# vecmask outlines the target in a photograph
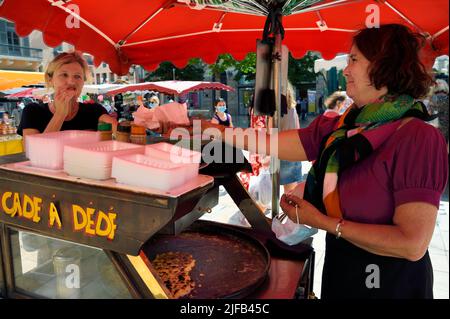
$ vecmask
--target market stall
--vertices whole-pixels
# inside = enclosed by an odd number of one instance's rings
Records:
[[[196,261],[191,273],[192,290],[183,298],[294,298],[300,285],[304,286],[305,297],[311,292],[313,255],[312,249],[303,243],[294,248],[286,246],[275,239],[263,216],[242,187],[237,191],[235,172],[244,169],[249,163],[202,165],[198,178],[169,193],[117,184],[114,180],[99,181],[70,176],[63,172],[32,168],[23,153],[0,158],[0,189],[1,203],[0,216],[2,269],[0,269],[0,293],[2,297],[91,298],[173,298],[177,296],[158,269],[158,257],[173,253],[190,255]],[[196,220],[217,204],[219,185],[224,185],[253,226],[249,229]],[[227,267],[215,267],[218,263]],[[209,169],[213,176],[207,175]]]
[[[16,133],[16,128],[10,123],[3,123],[2,124],[0,120],[0,156],[19,153],[23,152],[22,137]]]
[[[132,64],[139,64],[152,71],[162,60],[168,60],[181,68],[193,57],[200,57],[212,64],[220,53],[231,53],[239,60],[255,48],[255,41],[262,33],[275,43],[272,58],[277,110],[280,110],[280,87],[281,77],[279,56],[282,39],[295,57],[301,57],[309,50],[319,51],[328,59],[348,50],[352,36],[377,11],[382,23],[402,23],[427,36],[428,60],[448,51],[448,16],[441,13],[448,11],[448,2],[442,0],[431,2],[422,0],[408,1],[399,0],[385,1],[376,4],[372,1],[279,1],[275,0],[241,1],[151,1],[135,1],[113,0],[107,8],[98,2],[40,0],[35,2],[4,0],[0,6],[0,15],[16,23],[18,34],[25,36],[35,29],[43,30],[48,44],[55,46],[64,41],[72,43],[77,49],[94,54],[96,64],[106,61],[114,73],[126,74]],[[26,258],[24,250],[36,251],[25,244],[20,232],[27,232],[35,236],[50,236],[41,241],[40,247],[47,247],[58,239],[86,245],[91,249],[97,249],[98,254],[109,257],[108,263],[93,262],[85,267],[92,267],[86,283],[95,287],[102,285],[104,274],[110,279],[115,276],[121,284],[114,286],[107,284],[107,292],[116,292],[116,296],[151,297],[164,298],[168,296],[167,287],[159,282],[152,268],[152,258],[161,251],[152,250],[152,242],[162,236],[162,229],[145,234],[146,241],[137,243],[131,252],[124,243],[116,246],[117,240],[97,242],[95,236],[84,238],[70,228],[58,236],[56,229],[46,230],[23,218],[13,218],[1,210],[2,234],[2,256],[5,269],[1,269],[3,284],[2,294],[7,296],[46,295],[26,286],[36,282],[41,284],[40,289],[48,288],[55,295],[55,268],[64,261],[83,260],[89,253],[52,254],[56,248],[47,249],[46,257],[33,256],[34,260],[46,260],[47,271],[41,270],[30,280],[20,280],[25,265],[14,257],[20,255],[21,260]],[[227,293],[224,297],[251,295],[259,297],[292,298],[302,273],[308,272],[308,264],[314,264],[312,250],[302,246],[298,250],[285,247],[274,239],[267,222],[236,176],[236,170],[229,167],[208,165],[201,172],[214,178],[213,187],[198,199],[197,205],[219,185],[223,185],[253,227],[237,240],[245,242],[260,255],[259,272],[251,283]],[[61,205],[68,208],[76,192],[92,199],[86,203],[93,206],[105,198],[116,201],[123,193],[103,185],[81,185],[79,180],[70,181],[53,180],[46,190],[53,191],[58,183],[64,200]],[[2,196],[8,192],[14,192],[20,206],[20,189],[35,189],[40,191],[42,183],[49,178],[2,167],[1,172],[6,172],[0,181]],[[185,217],[176,214],[166,221],[172,230],[190,226],[196,231],[198,222],[183,222]],[[80,25],[76,28],[67,28],[67,17]],[[211,267],[197,276],[213,274],[217,267]],[[156,200],[155,207],[160,208],[167,195]],[[142,235],[138,230],[130,228],[131,234]],[[94,295],[83,291],[79,296],[88,297]],[[77,5],[81,10],[70,10],[71,5]],[[172,239],[183,233],[171,232]],[[11,184],[22,188],[11,191]],[[198,262],[203,267],[209,260]],[[37,11],[44,13],[38,16],[32,14]],[[191,21],[188,25],[176,21]],[[213,202],[200,208],[210,208]],[[101,207],[91,207],[95,213]],[[103,19],[117,15],[117,19]],[[200,278],[193,278],[198,286]],[[28,202],[35,200],[27,195]],[[27,184],[25,176],[32,179]],[[263,245],[255,244],[255,238]],[[109,23],[120,20],[124,23]],[[52,265],[49,255],[55,260]],[[240,293],[247,288],[247,294]],[[228,235],[235,236],[232,230]]]
[[[14,134],[3,134],[1,135],[0,136],[0,156],[8,155],[11,154],[15,154],[23,152],[23,147],[22,138],[20,135]]]

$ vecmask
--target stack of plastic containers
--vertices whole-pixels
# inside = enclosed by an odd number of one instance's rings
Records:
[[[108,179],[111,178],[111,173],[113,157],[132,154],[144,154],[144,146],[114,141],[103,141],[84,145],[69,145],[64,147],[64,171],[70,175],[74,176],[100,180]]]
[[[199,164],[201,159],[201,153],[167,143],[157,143],[155,144],[147,145],[145,149],[145,155],[158,159],[164,160],[174,164],[184,164],[186,171],[186,180],[190,179],[198,175]]]
[[[57,170],[63,169],[63,153],[65,145],[85,144],[95,142],[100,140],[99,132],[75,130],[67,130],[65,131],[28,135],[25,140],[26,146],[26,155],[32,166],[41,168]]]
[[[152,188],[164,191],[169,191],[182,185],[192,180],[197,176],[201,157],[201,153],[186,149],[166,143],[159,143],[145,146],[145,155],[132,155],[116,157],[113,159],[112,172],[112,177],[116,178],[117,182],[130,185]]]

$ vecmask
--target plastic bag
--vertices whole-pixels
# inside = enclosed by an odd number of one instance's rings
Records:
[[[272,221],[272,230],[275,234],[278,239],[283,242],[289,245],[295,245],[305,240],[318,232],[318,228],[311,227],[300,223],[299,216],[297,215],[297,221],[292,221],[289,217],[285,218],[282,222],[275,217]],[[306,182],[302,182],[297,185],[289,194],[293,195],[299,198],[303,198],[305,186]]]
[[[272,230],[275,234],[278,239],[283,242],[291,246],[299,243],[305,240],[318,232],[317,228],[310,227],[303,224],[299,224],[292,222],[288,216],[282,223],[276,217],[272,221]]]
[[[268,169],[261,169],[258,176],[251,176],[249,184],[249,194],[257,201],[266,207],[271,207],[272,195],[272,181],[270,173]]]

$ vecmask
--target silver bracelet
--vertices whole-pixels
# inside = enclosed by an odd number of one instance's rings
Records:
[[[342,235],[341,228],[344,224],[344,220],[342,219],[341,218],[336,226],[336,230],[335,228],[336,234],[336,239],[339,239],[341,236]]]

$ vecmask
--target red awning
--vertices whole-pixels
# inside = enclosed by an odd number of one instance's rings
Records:
[[[96,66],[103,61],[109,64],[112,71],[118,74],[126,74],[131,64],[138,64],[149,70],[156,68],[163,61],[170,61],[179,67],[185,66],[190,58],[198,57],[209,63],[214,63],[220,53],[231,53],[236,59],[243,59],[248,52],[255,52],[256,38],[261,38],[266,16],[227,12],[215,8],[193,9],[180,1],[172,0],[114,0],[102,1],[80,0],[63,1],[49,0],[4,0],[0,8],[0,16],[16,23],[16,32],[24,37],[36,29],[42,31],[44,40],[47,45],[54,47],[64,41],[72,44],[79,50],[94,55]],[[283,23],[286,33],[283,43],[287,45],[294,57],[300,58],[309,50],[319,51],[326,60],[332,58],[338,53],[348,52],[353,33],[366,25],[373,15],[379,12],[380,23],[401,23],[430,36],[427,55],[430,60],[442,54],[448,54],[448,15],[449,5],[447,0],[391,0],[387,1],[359,0],[326,0],[300,12],[283,17]],[[323,32],[318,26],[318,20],[327,26]]]

